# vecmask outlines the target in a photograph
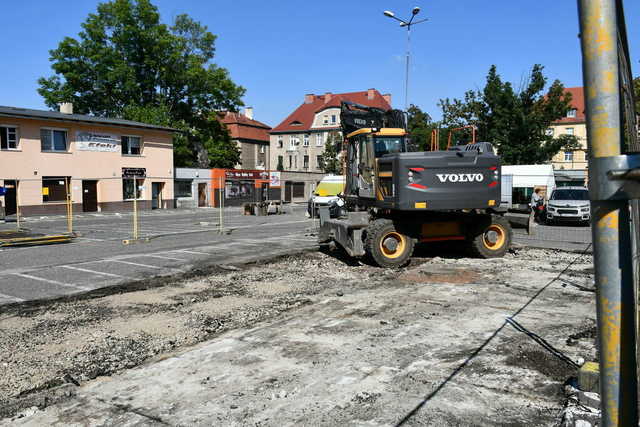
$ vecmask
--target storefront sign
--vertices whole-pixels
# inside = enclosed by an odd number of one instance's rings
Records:
[[[247,171],[237,170],[239,171],[231,170],[225,171],[225,175],[227,179],[245,179],[264,180],[268,179],[268,172],[262,171]]]
[[[109,134],[84,131],[76,131],[76,149],[80,151],[89,151],[112,152],[120,152],[120,139],[118,136]]]
[[[146,168],[122,168],[122,176],[131,178],[134,177],[146,177]]]
[[[280,187],[281,185],[280,177],[280,172],[270,172],[269,180],[270,182],[269,183],[270,187]]]

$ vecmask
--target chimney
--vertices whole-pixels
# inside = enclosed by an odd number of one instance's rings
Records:
[[[330,92],[326,92],[324,96],[324,102],[325,104],[329,102],[330,101],[332,97],[332,93]]]
[[[387,93],[388,94],[383,94],[382,96],[389,105],[391,108],[392,104],[392,98],[391,94]]]
[[[304,103],[307,104],[313,103],[314,98],[314,94],[306,94],[304,99]]]
[[[372,100],[374,99],[374,95],[375,89],[368,89],[367,94],[367,98],[368,100]]]
[[[248,119],[253,120],[253,107],[246,107],[245,110],[245,115]]]
[[[59,104],[59,109],[60,113],[67,114],[73,114],[73,104],[68,102],[64,102]]]

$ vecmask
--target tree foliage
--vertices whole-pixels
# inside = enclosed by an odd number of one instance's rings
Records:
[[[178,166],[226,167],[236,164],[239,154],[226,129],[217,119],[215,111],[224,110],[236,111],[240,104],[244,89],[232,81],[227,70],[213,63],[216,37],[206,27],[183,14],[176,17],[172,26],[161,23],[157,8],[148,0],[112,0],[98,5],[96,13],[91,13],[83,24],[77,39],[66,37],[49,55],[54,76],[40,78],[38,91],[50,108],[56,108],[60,102],[72,102],[77,113],[101,116],[118,117],[177,128],[183,132],[175,140],[175,161]]]
[[[432,122],[431,116],[427,113],[421,110],[418,106],[411,104],[408,109],[407,125],[408,131],[411,141],[412,151],[425,151],[430,148],[431,140],[431,131],[436,128],[436,124]]]
[[[341,161],[340,163],[339,155],[342,149],[342,142],[343,142],[341,133],[337,131],[333,131],[328,134],[325,146],[325,150],[321,156],[322,160],[323,171],[328,174],[341,174],[342,172]]]
[[[575,149],[580,146],[575,136],[565,135],[555,138],[546,132],[553,122],[565,116],[571,107],[571,94],[565,91],[564,86],[557,80],[552,83],[546,92],[547,79],[543,74],[543,66],[536,64],[532,69],[527,81],[519,91],[515,90],[509,82],[503,82],[497,71],[496,65],[491,67],[486,79],[486,85],[482,91],[467,91],[463,100],[455,99],[444,99],[439,102],[443,113],[443,127],[450,127],[468,125],[476,126],[481,140],[489,141],[497,147],[504,164],[536,164],[548,162],[561,149]]]

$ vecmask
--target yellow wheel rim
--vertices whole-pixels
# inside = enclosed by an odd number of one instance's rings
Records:
[[[400,257],[406,249],[407,245],[407,241],[405,236],[401,234],[393,231],[387,233],[381,238],[379,243],[379,247],[382,253],[386,258],[393,259]]]
[[[506,231],[501,225],[497,224],[491,224],[485,231],[483,235],[483,243],[486,248],[492,250],[497,250],[501,249],[504,245],[506,240]]]

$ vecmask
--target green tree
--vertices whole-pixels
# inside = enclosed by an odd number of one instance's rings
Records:
[[[333,131],[328,134],[325,145],[325,149],[321,157],[322,161],[323,171],[328,174],[342,174],[341,162],[338,156],[342,148],[342,137],[340,132],[336,131]]]
[[[548,162],[559,151],[579,148],[579,143],[574,136],[566,135],[556,138],[548,134],[547,130],[554,121],[564,117],[571,107],[571,94],[565,91],[564,86],[557,80],[552,83],[546,92],[547,79],[543,74],[543,65],[534,65],[527,81],[521,91],[515,91],[510,82],[503,82],[497,71],[496,65],[491,67],[487,76],[485,88],[481,91],[467,91],[464,100],[441,100],[440,105],[443,111],[443,122],[448,125],[476,125],[481,140],[492,142],[497,147],[504,164],[536,164]]]
[[[408,115],[407,126],[409,135],[411,140],[412,150],[424,151],[429,150],[431,142],[431,131],[436,128],[436,124],[432,122],[433,121],[428,113],[424,112],[417,106],[411,104],[407,110]]]
[[[227,166],[236,162],[239,155],[224,126],[218,122],[215,111],[226,110],[237,111],[245,90],[231,80],[227,70],[213,63],[216,37],[204,26],[185,15],[178,15],[172,26],[161,23],[157,8],[148,0],[112,0],[98,5],[96,13],[91,13],[83,24],[77,39],[67,37],[61,41],[56,49],[49,51],[53,76],[40,78],[38,91],[50,108],[56,108],[60,102],[73,102],[75,111],[79,113],[139,120],[158,125],[170,126],[180,130],[175,142],[175,161],[177,166]]]

